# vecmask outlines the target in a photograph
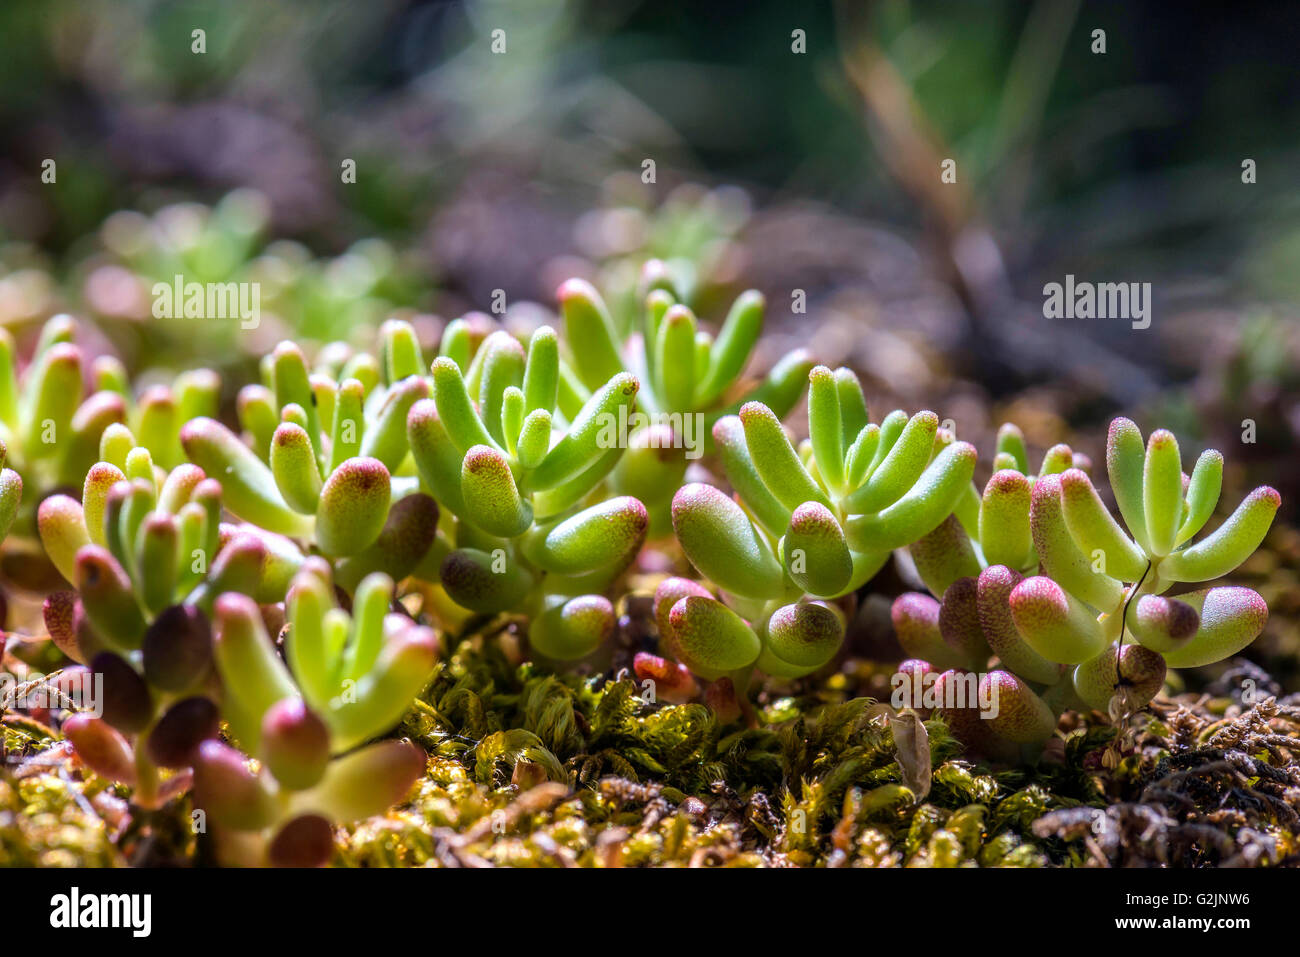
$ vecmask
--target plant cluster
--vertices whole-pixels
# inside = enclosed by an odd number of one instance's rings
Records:
[[[9,461],[0,473],[0,526],[15,528],[4,549],[35,548],[67,587],[42,588],[45,632],[72,663],[57,687],[103,678],[102,708],[72,708],[60,730],[80,762],[151,809],[187,792],[220,860],[232,863],[319,864],[331,859],[334,830],[397,804],[424,770],[426,754],[412,743],[386,739],[430,683],[441,655],[466,638],[506,630],[551,669],[607,670],[613,641],[634,615],[623,578],[640,558],[660,576],[634,670],[662,696],[722,724],[759,722],[749,690],[756,673],[787,682],[829,667],[843,644],[854,597],[894,554],[906,553],[931,594],[906,593],[892,607],[907,678],[931,679],[953,733],[995,759],[1032,759],[1068,708],[1108,709],[1116,720],[1152,700],[1170,668],[1202,665],[1232,655],[1260,634],[1268,609],[1252,590],[1223,586],[1172,592],[1229,573],[1260,544],[1280,500],[1272,488],[1257,489],[1214,533],[1197,539],[1220,498],[1223,457],[1210,450],[1186,476],[1173,435],[1158,430],[1146,444],[1131,421],[1115,420],[1106,461],[1124,527],[1111,517],[1090,477],[1088,459],[1058,445],[1031,474],[1020,431],[1003,427],[987,485],[974,484],[977,452],[930,412],[893,411],[873,423],[858,376],[793,353],[756,383],[745,376],[762,328],[764,301],[756,291],[740,294],[713,336],[676,294],[681,279],[653,259],[639,273],[640,325],[623,331],[592,284],[571,279],[558,290],[560,322],[516,335],[471,316],[449,322],[430,362],[409,322],[383,322],[373,354],[339,341],[310,354],[286,340],[262,359],[260,380],[238,390],[234,419],[222,420],[216,374],[192,371],[135,395],[119,362],[96,359],[88,398],[71,319],[50,320],[21,376],[12,341],[0,337],[0,427]],[[992,717],[945,697],[960,684],[991,693],[1000,706]],[[807,385],[807,438],[796,441],[782,423]],[[731,489],[686,480],[693,449]],[[492,729],[520,754],[541,746],[521,729]]]
[[[691,483],[678,490],[673,499],[673,526],[684,553],[699,572],[721,590],[723,601],[685,579],[667,579],[656,592],[656,612],[669,652],[696,674],[706,678],[727,677],[744,692],[753,669],[789,679],[815,671],[833,658],[843,639],[845,621],[834,600],[853,593],[878,571],[893,551],[931,533],[953,510],[971,477],[976,450],[940,429],[936,414],[893,412],[878,425],[871,422],[859,380],[850,370],[818,366],[809,372],[808,439],[796,448],[772,408],[753,399],[740,406],[739,414],[721,417],[712,430],[725,473],[736,494],[736,500],[709,484]]]
[[[934,698],[960,736],[989,754],[1013,757],[1041,746],[1052,734],[1064,708],[1095,708],[1118,718],[1145,706],[1163,687],[1168,668],[1208,665],[1235,654],[1261,634],[1269,609],[1257,593],[1244,587],[1218,586],[1169,595],[1171,587],[1220,579],[1241,564],[1262,542],[1281,500],[1269,486],[1255,489],[1213,533],[1193,542],[1214,512],[1221,493],[1223,457],[1216,449],[1203,452],[1189,475],[1183,471],[1177,440],[1160,429],[1145,443],[1135,423],[1120,417],[1111,423],[1106,455],[1110,485],[1125,526],[1112,517],[1079,458],[1062,445],[1050,450],[1037,477],[1026,475],[1022,439],[1011,426],[1001,430],[998,469],[986,485],[975,523],[956,516],[910,548],[919,573],[934,597],[910,592],[895,600],[893,618],[899,640],[912,659],[902,665],[904,672],[937,673]],[[997,714],[980,721],[979,699],[997,699]],[[973,687],[978,681],[978,694],[959,695],[957,685]],[[984,672],[993,656],[999,667]]]

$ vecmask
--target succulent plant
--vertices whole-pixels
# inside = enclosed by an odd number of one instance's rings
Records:
[[[214,418],[192,418],[181,428],[180,441],[189,459],[213,474],[222,475],[226,506],[233,514],[264,529],[288,537],[336,561],[340,583],[351,590],[369,572],[382,571],[399,580],[412,572],[434,543],[438,505],[418,488],[406,440],[406,412],[430,389],[418,343],[409,324],[391,320],[382,330],[383,362],[365,353],[348,354],[345,347],[325,350],[325,362],[312,373],[298,345],[282,342],[264,363],[266,384],[246,386],[239,395],[239,414],[247,443]]]
[[[1014,479],[1019,473],[1001,469],[989,482],[989,490],[1014,489],[997,511],[1000,534],[1014,528],[1016,548],[993,549],[992,556],[1015,560],[1027,521],[1034,560],[1044,574],[1025,576],[1037,568],[988,561],[987,540],[971,545],[954,521],[945,526],[944,539],[927,542],[916,565],[938,599],[915,593],[899,596],[892,610],[899,641],[912,657],[905,671],[942,672],[936,686],[967,680],[996,654],[1002,669],[977,677],[1001,694],[1001,714],[980,722],[973,706],[943,708],[959,735],[987,752],[1007,755],[1007,744],[1036,746],[1052,735],[1058,714],[1067,707],[1091,707],[1117,714],[1142,707],[1160,691],[1169,667],[1200,666],[1230,657],[1258,637],[1268,616],[1264,599],[1249,589],[1222,585],[1170,597],[1164,594],[1177,584],[1205,582],[1228,574],[1260,545],[1278,507],[1279,495],[1269,487],[1257,488],[1213,534],[1192,542],[1214,512],[1221,490],[1223,456],[1213,449],[1202,453],[1190,477],[1183,472],[1176,437],[1164,430],[1153,433],[1144,450],[1142,435],[1133,422],[1119,417],[1111,424],[1106,456],[1112,489],[1128,532],[1113,518],[1083,468],[1044,468],[1031,487]],[[1075,459],[1060,446],[1047,456],[1062,465]]]
[[[1087,472],[1091,469],[1091,460],[1061,443],[1047,450],[1037,473],[1030,473],[1023,433],[1012,423],[1004,423],[998,431],[992,474],[981,493],[973,481],[959,498],[952,515],[906,548],[919,576],[932,593],[940,596],[955,579],[975,575],[990,565],[1004,565],[1025,574],[1037,569],[1039,562],[1031,531],[1029,503],[1036,480],[1074,468]]]
[[[11,581],[31,591],[42,592],[54,577],[37,543],[36,509],[52,493],[80,486],[87,472],[100,457],[106,433],[109,449],[128,449],[136,443],[127,424],[159,450],[158,464],[169,468],[181,462],[178,439],[180,421],[191,416],[215,413],[219,381],[215,374],[202,370],[179,375],[172,386],[156,385],[135,398],[120,360],[103,354],[90,363],[74,340],[75,324],[70,316],[56,315],[43,325],[31,361],[18,375],[14,341],[6,330],[0,329],[0,442],[8,469],[0,486],[0,521],[15,532],[6,545],[5,573]],[[87,397],[84,382],[89,377],[93,389]]]
[[[626,178],[616,175],[606,182],[606,203],[579,219],[574,236],[581,251],[600,264],[599,287],[605,291],[618,332],[625,334],[635,328],[644,305],[646,271],[667,277],[683,303],[697,307],[717,290],[716,283],[727,281],[727,263],[734,260],[735,238],[750,216],[751,200],[746,192],[730,185],[709,189],[688,182],[674,188],[659,205],[638,177]]]
[[[103,680],[102,714],[80,712],[65,722],[64,732],[78,756],[104,778],[133,786],[135,803],[152,808],[186,787],[190,762],[198,743],[216,734],[219,719],[208,614],[216,593],[238,589],[257,596],[294,567],[264,531],[221,527],[221,485],[188,463],[167,474],[155,469],[147,449],[136,447],[126,456],[125,471],[104,460],[88,472],[81,502],[60,493],[42,501],[38,517],[41,539],[53,563],[77,589],[49,594],[43,606],[46,629],[57,646],[87,674]],[[160,768],[179,772],[164,781]]]
[[[646,264],[641,280],[642,328],[621,338],[601,295],[585,280],[569,280],[558,289],[567,347],[566,370],[572,368],[573,389],[581,397],[616,374],[631,373],[643,384],[637,401],[646,418],[629,429],[628,451],[615,466],[608,481],[613,492],[640,497],[651,513],[653,536],[669,532],[669,507],[674,490],[681,484],[689,459],[698,458],[713,446],[712,427],[720,417],[735,413],[746,400],[762,400],[783,417],[796,404],[813,361],[800,349],[780,360],[761,384],[744,390],[738,386],[761,333],[765,303],[761,294],[751,289],[736,298],[715,338],[703,329],[691,309],[678,301],[665,265],[654,259]]]
[[[224,690],[222,711],[241,750],[258,758],[261,767],[250,770],[242,753],[213,739],[200,744],[194,762],[194,800],[218,828],[219,847],[226,857],[243,862],[312,867],[326,862],[333,848],[332,826],[381,813],[400,800],[424,770],[424,752],[407,742],[385,741],[360,747],[394,727],[432,675],[439,644],[435,632],[403,615],[390,613],[395,583],[381,572],[369,575],[357,586],[352,615],[336,606],[328,562],[313,556],[294,577],[287,601],[287,623],[283,633],[284,661],[268,633],[259,607],[246,594],[228,593],[217,597],[214,610],[215,660]]]
[[[4,540],[13,524],[22,502],[23,484],[21,476],[11,468],[7,467],[7,448],[0,441],[0,541]],[[0,620],[0,627],[4,624]]]
[[[1185,476],[1174,436],[1159,430],[1147,442],[1126,418],[1112,424],[1106,463],[1123,525],[1102,504],[1086,457],[1058,444],[1031,473],[1021,432],[1003,425],[986,485],[974,484],[975,449],[941,426],[936,413],[894,411],[873,424],[858,377],[791,353],[756,385],[744,379],[763,324],[763,297],[741,293],[713,338],[693,313],[695,276],[680,265],[634,256],[639,268],[625,323],[587,282],[571,279],[558,290],[564,337],[545,324],[521,339],[474,312],[449,323],[431,364],[409,322],[383,322],[373,354],[338,340],[313,353],[287,340],[262,359],[260,380],[238,392],[236,429],[219,420],[220,379],[202,368],[136,394],[122,363],[101,357],[89,368],[90,398],[67,316],[47,322],[30,365],[18,376],[12,340],[0,333],[0,531],[36,532],[47,562],[74,587],[46,595],[45,629],[79,674],[103,679],[102,713],[74,712],[61,726],[73,754],[103,777],[130,788],[137,808],[155,808],[191,786],[223,863],[320,865],[334,854],[334,828],[390,809],[425,770],[426,754],[412,743],[385,739],[436,674],[442,629],[457,636],[486,630],[489,615],[517,628],[538,660],[606,668],[601,649],[616,628],[617,587],[650,538],[671,533],[700,578],[661,578],[651,602],[661,646],[634,654],[633,668],[666,702],[704,701],[722,724],[753,713],[748,692],[755,673],[795,680],[827,666],[840,650],[855,596],[895,553],[931,591],[897,598],[892,621],[908,656],[897,676],[928,693],[957,736],[994,759],[1033,759],[1068,708],[1131,712],[1160,692],[1168,668],[1204,665],[1234,654],[1260,634],[1268,609],[1253,590],[1215,585],[1177,592],[1227,575],[1259,545],[1280,502],[1275,490],[1257,488],[1215,532],[1201,537],[1222,490],[1222,456],[1208,451]],[[206,215],[179,208],[155,221],[121,220],[105,233],[137,269],[190,269],[198,276],[248,275],[257,209],[233,204]],[[694,451],[707,451],[732,492],[685,478]],[[796,442],[782,424],[808,381],[808,439]],[[659,574],[658,554],[637,570]]]
[[[891,413],[880,427],[870,422],[860,383],[850,370],[818,366],[809,373],[809,440],[796,449],[773,410],[756,400],[743,404],[738,415],[720,418],[713,430],[725,472],[739,501],[706,484],[689,484],[677,492],[673,502],[673,526],[682,548],[696,569],[725,593],[723,603],[701,589],[688,595],[683,585],[665,583],[657,596],[661,630],[675,656],[701,677],[729,676],[742,696],[752,668],[790,678],[814,671],[832,658],[843,637],[843,616],[826,601],[852,593],[876,573],[892,551],[928,534],[949,516],[972,477],[975,449],[940,433],[935,413]]]
[[[647,516],[643,504],[632,496],[591,496],[625,450],[615,425],[637,399],[639,380],[624,372],[617,372],[589,395],[565,373],[555,332],[545,325],[531,335],[527,348],[503,330],[489,335],[470,359],[466,329],[451,329],[432,368],[432,397],[412,404],[407,423],[410,445],[423,485],[455,520],[439,579],[448,596],[460,607],[485,615],[509,611],[529,615],[532,648],[545,657],[562,660],[578,659],[594,651],[615,627],[613,604],[601,594],[634,559],[646,534]]]

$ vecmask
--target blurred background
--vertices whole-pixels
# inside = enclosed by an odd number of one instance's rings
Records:
[[[223,369],[231,392],[276,340],[360,339],[389,313],[411,317],[432,345],[444,319],[505,303],[507,321],[533,321],[552,307],[555,285],[571,274],[597,279],[625,318],[633,307],[637,269],[650,256],[666,259],[701,316],[717,320],[737,290],[756,285],[770,298],[766,364],[797,344],[864,374],[876,412],[933,407],[987,454],[998,422],[1016,420],[1039,450],[1066,440],[1101,461],[1106,421],[1117,412],[1178,432],[1188,461],[1209,444],[1224,450],[1230,467],[1225,504],[1262,481],[1282,490],[1286,518],[1248,569],[1276,616],[1258,654],[1294,660],[1300,546],[1293,528],[1300,491],[1300,309],[1300,75],[1294,67],[1300,24],[1292,3],[1254,4],[1235,9],[1117,2],[794,2],[726,0],[701,5],[631,0],[135,1],[9,0],[0,6],[0,323],[29,345],[42,319],[65,310],[87,321],[80,334],[146,377],[201,364]],[[199,280],[259,281],[264,319],[257,330],[151,318],[151,286],[180,272]],[[1151,282],[1154,300],[1151,328],[1136,331],[1126,320],[1044,319],[1042,286],[1070,275],[1092,282]],[[955,160],[955,182],[940,181],[945,159]]]

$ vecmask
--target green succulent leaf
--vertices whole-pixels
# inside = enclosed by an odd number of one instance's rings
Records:
[[[771,409],[759,402],[748,402],[741,408],[739,417],[743,426],[750,457],[764,484],[776,499],[792,512],[805,502],[812,501],[829,508],[830,502],[825,493],[810,476],[776,415]]]
[[[490,534],[505,538],[511,538],[521,534],[533,523],[533,508],[519,493],[509,463],[502,454],[489,446],[479,445],[468,450],[462,463],[460,484],[466,508],[466,519]]]
[[[616,624],[614,608],[608,600],[599,595],[584,595],[554,605],[535,618],[530,627],[529,640],[532,647],[546,657],[562,661],[578,660],[594,652],[612,635]]]
[[[1250,493],[1227,520],[1213,533],[1202,540],[1166,558],[1160,565],[1161,576],[1170,581],[1199,582],[1219,577],[1233,570],[1254,552],[1262,542],[1280,505],[1280,496],[1272,487],[1261,486]]]
[[[727,479],[745,504],[770,534],[780,534],[788,525],[792,511],[776,498],[764,483],[750,455],[743,426],[738,416],[725,416],[715,423],[712,433]]]
[[[1222,487],[1223,457],[1218,451],[1209,448],[1199,457],[1189,483],[1186,497],[1184,517],[1175,541],[1175,546],[1182,545],[1198,533],[1210,518],[1219,499]]]
[[[316,515],[316,540],[327,555],[340,556],[356,554],[375,541],[384,526],[391,498],[391,483],[388,471],[378,459],[359,457],[346,461],[333,472],[322,488]]]
[[[1075,543],[1066,522],[1062,505],[1062,479],[1059,474],[1039,476],[1032,489],[1030,518],[1035,548],[1046,573],[1072,595],[1099,609],[1113,609],[1123,596],[1123,585],[1108,573],[1095,568],[1090,556],[1084,554]]]
[[[588,508],[548,528],[538,530],[523,546],[529,558],[546,571],[564,575],[579,575],[605,568],[622,569],[632,559],[644,540],[648,524],[648,514],[641,502],[631,497],[616,497]]]
[[[1156,430],[1149,438],[1144,466],[1143,485],[1143,505],[1146,522],[1149,552],[1156,557],[1166,556],[1173,548],[1182,519],[1183,495],[1181,460],[1176,438],[1167,430]]]
[[[622,450],[617,426],[627,418],[620,419],[620,409],[631,411],[639,388],[638,380],[628,373],[619,373],[599,388],[583,407],[564,436],[529,475],[528,486],[533,490],[551,489],[572,478],[611,449]]]
[[[933,595],[941,595],[958,578],[977,576],[980,572],[980,562],[970,539],[955,516],[950,515],[933,530],[908,546],[908,551],[923,582]]]
[[[837,595],[848,585],[853,573],[853,563],[842,529],[832,513],[825,507],[815,502],[806,502],[794,510],[782,541],[782,555],[786,571],[797,584],[811,595],[826,597]]]
[[[1108,575],[1121,581],[1138,582],[1145,573],[1148,565],[1146,557],[1123,531],[1106,508],[1087,475],[1077,468],[1062,473],[1060,481],[1060,504],[1067,528],[1079,549],[1086,555],[1102,554]]]
[[[1116,503],[1131,535],[1147,554],[1151,554],[1145,509],[1144,477],[1146,456],[1141,432],[1131,420],[1120,417],[1110,423],[1106,452],[1108,473]]]
[[[907,493],[879,513],[852,516],[845,525],[849,546],[859,551],[877,551],[903,547],[933,530],[951,513],[958,499],[971,481],[976,458],[975,448],[964,442],[955,442],[948,446],[934,459]]]
[[[1248,588],[1227,586],[1206,589],[1178,596],[1178,600],[1190,606],[1199,615],[1200,627],[1192,638],[1177,648],[1163,654],[1168,666],[1179,668],[1204,666],[1231,657],[1254,641],[1262,631],[1268,619],[1268,605],[1258,593]]]
[[[771,598],[782,594],[784,577],[783,569],[768,543],[763,539],[742,509],[715,487],[693,483],[682,487],[674,497],[672,507],[673,526],[681,547],[694,566],[706,577],[728,592],[753,598]]]
[[[674,642],[683,662],[698,676],[711,680],[747,667],[755,663],[761,651],[760,640],[746,621],[720,602],[710,598],[687,596],[678,601],[669,611],[669,620],[674,636]]]
[[[1102,627],[1087,607],[1075,599],[1050,578],[1036,576],[1024,580],[1014,587],[1009,596],[1009,603],[1016,628],[1031,648],[1050,661],[1066,664],[1079,664],[1099,654],[1107,644]]]
[[[978,521],[979,538],[985,559],[990,565],[1005,565],[1012,568],[1023,568],[1032,554],[1032,539],[1029,516],[1030,512],[1031,490],[1029,481],[1022,473],[1012,470],[1003,470],[994,473],[986,486],[981,500]]]
[[[188,457],[209,476],[219,477],[226,506],[237,516],[270,531],[293,536],[310,533],[313,524],[310,518],[291,511],[278,489],[272,472],[256,455],[222,424],[212,419],[198,418],[187,423],[181,430],[181,441]]]
[[[596,390],[623,371],[613,321],[603,300],[592,285],[584,280],[572,279],[562,284],[557,293],[565,328],[565,337],[575,361],[575,371],[588,390]]]
[[[697,387],[697,401],[703,407],[718,400],[741,375],[757,342],[762,328],[765,298],[755,290],[748,290],[734,301],[713,345],[707,372]]]
[[[852,513],[874,513],[896,502],[917,482],[930,462],[939,418],[932,412],[923,410],[909,420],[888,452],[870,475],[865,485],[854,492],[845,500],[845,507]]]

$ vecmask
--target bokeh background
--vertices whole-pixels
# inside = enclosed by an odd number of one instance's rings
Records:
[[[488,308],[501,290],[508,324],[544,317],[557,282],[574,273],[598,280],[626,316],[642,261],[666,258],[701,316],[716,319],[737,290],[757,285],[772,304],[760,362],[770,363],[795,344],[863,373],[874,409],[933,407],[987,454],[998,422],[1016,420],[1039,450],[1065,440],[1101,461],[1105,423],[1117,412],[1178,432],[1188,461],[1209,444],[1224,450],[1230,467],[1224,503],[1263,481],[1283,491],[1283,520],[1242,576],[1270,599],[1274,620],[1250,654],[1281,676],[1296,679],[1300,401],[1300,72],[1300,18],[1288,3],[1222,8],[1068,0],[815,3],[745,0],[692,4],[614,0],[466,0],[459,2],[234,0],[103,2],[11,0],[0,6],[0,322],[28,343],[44,318],[65,310],[85,320],[80,335],[142,376],[206,364],[225,370],[232,391],[276,340],[360,339],[392,312],[411,317],[431,345],[445,319]],[[264,319],[258,330],[151,317],[149,287],[179,272],[200,280],[259,281]],[[1149,330],[1114,320],[1044,320],[1042,286],[1069,275],[1092,281],[1151,282],[1156,303]],[[957,183],[941,183],[939,162],[956,159]],[[1256,183],[1241,182],[1245,159],[1256,163]],[[54,159],[57,179],[42,183],[42,163]],[[1255,422],[1255,443],[1242,443],[1243,420]],[[356,162],[355,183],[342,182],[343,161]],[[655,183],[641,181],[644,160],[655,161]],[[505,53],[492,52],[493,30],[504,30]],[[205,53],[193,53],[193,30],[204,30]],[[806,297],[805,313],[790,308],[796,289]]]

